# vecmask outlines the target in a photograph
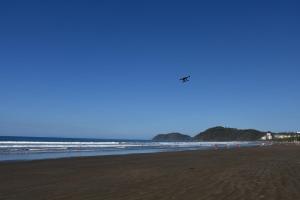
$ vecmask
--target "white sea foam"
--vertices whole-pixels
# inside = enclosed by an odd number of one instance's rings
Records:
[[[17,149],[24,150],[43,149],[62,149],[62,150],[70,148],[80,148],[84,149],[91,148],[120,148],[141,147],[146,147],[177,148],[200,147],[207,147],[215,145],[225,146],[229,146],[238,144],[247,146],[248,142],[50,142],[40,141],[42,142],[34,141],[0,141],[0,149],[8,149],[6,150],[12,149],[16,150]]]
[[[0,145],[3,144],[94,144],[92,143],[99,144],[120,144],[124,142],[59,142],[37,141],[0,141]]]
[[[218,147],[223,148],[228,148],[241,146],[256,146],[260,144],[256,142],[163,142],[141,141],[0,141],[0,161],[9,160],[26,160],[43,159],[64,157],[83,156],[106,155],[115,155],[135,153],[144,153],[168,151],[194,150],[197,149],[206,149]]]

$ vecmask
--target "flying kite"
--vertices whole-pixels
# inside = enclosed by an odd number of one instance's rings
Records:
[[[180,80],[184,83],[188,81],[189,81],[190,76],[185,76],[187,77],[183,77],[178,80]]]

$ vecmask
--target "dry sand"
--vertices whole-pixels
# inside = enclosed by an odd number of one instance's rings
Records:
[[[183,152],[164,153],[116,156],[75,158],[37,161],[10,163],[0,163],[0,199],[11,200],[15,199],[22,200],[54,200],[58,199],[87,200],[93,199],[102,200],[111,199],[146,200],[150,199],[157,200],[163,199],[168,200],[174,199],[181,200],[209,200],[213,199],[218,200],[226,199],[231,200],[249,199],[253,200],[266,199],[274,200],[279,199],[286,200],[291,199],[296,200],[300,199],[300,146],[291,145],[268,147],[246,148],[223,150],[189,151]]]

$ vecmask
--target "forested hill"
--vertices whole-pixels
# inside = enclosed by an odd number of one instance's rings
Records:
[[[179,133],[169,133],[167,134],[159,134],[152,139],[154,141],[171,141],[169,142],[176,141],[188,141],[192,140],[192,137],[188,135],[186,135]]]
[[[249,141],[258,140],[266,134],[266,132],[262,132],[257,130],[251,129],[246,129],[226,128],[221,126],[217,126],[217,127],[210,128],[196,135],[193,139],[199,141]]]

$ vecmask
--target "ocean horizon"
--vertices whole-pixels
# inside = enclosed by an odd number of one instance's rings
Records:
[[[220,142],[198,142],[194,141],[186,142],[158,142],[150,140],[111,139],[102,139],[80,138],[70,138],[48,137],[35,137],[13,136],[0,136],[0,161],[18,161],[63,158],[72,157],[95,156],[115,155],[147,153],[166,152],[192,150],[201,150],[219,148],[232,148],[252,146],[259,146],[262,142],[254,141],[245,142],[240,141]]]

